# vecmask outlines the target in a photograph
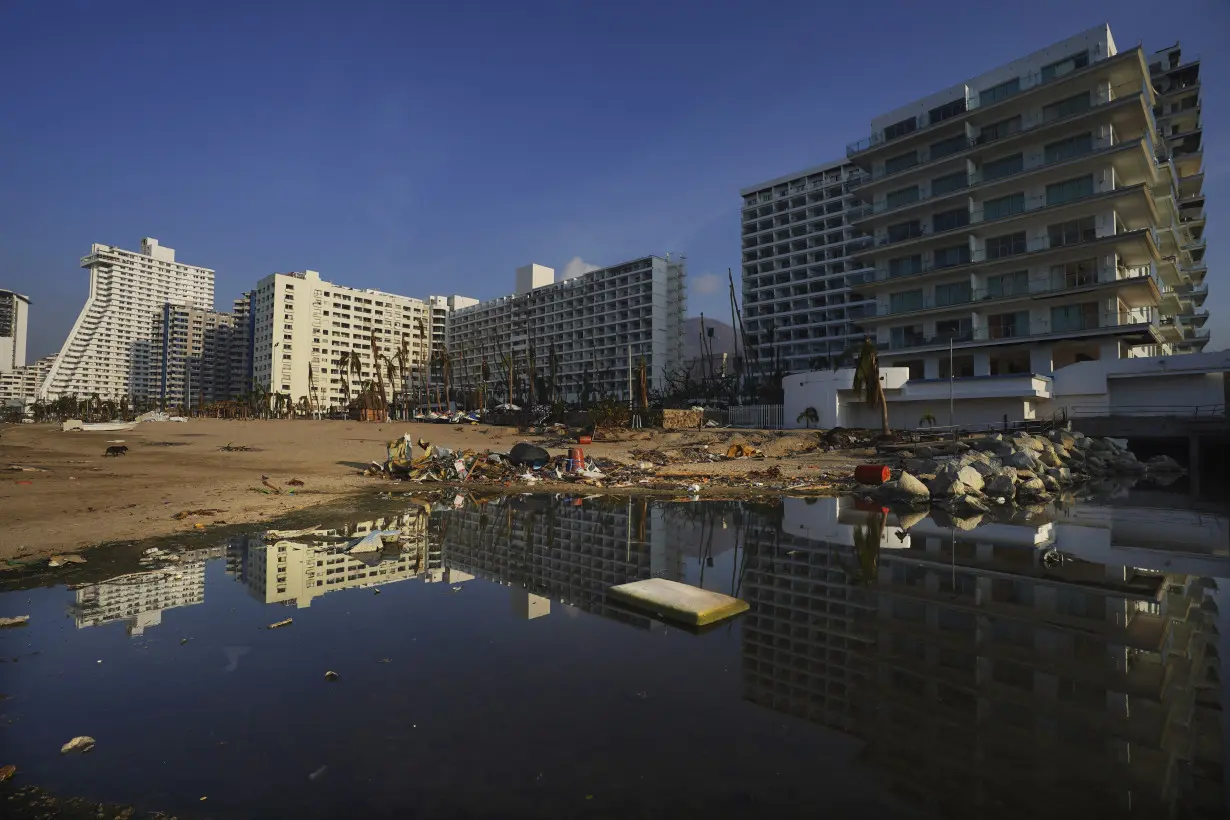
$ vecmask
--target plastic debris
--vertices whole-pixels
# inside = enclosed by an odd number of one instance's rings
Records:
[[[71,563],[86,563],[86,559],[81,556],[73,554],[67,554],[65,555],[53,555],[48,560],[48,566],[53,568],[62,566]]]
[[[267,628],[271,630],[287,626],[293,624],[293,618],[287,618],[287,619],[270,624]]]
[[[340,675],[334,671],[329,670],[325,674],[325,680],[330,681],[336,681],[340,679]]]
[[[26,625],[30,619],[30,615],[19,615],[21,616],[5,617],[0,617],[0,628],[6,628],[21,627]]]
[[[96,743],[94,738],[87,736],[78,736],[73,738],[61,747],[61,754],[73,752],[79,752],[83,753],[88,752],[93,749]]]
[[[0,782],[6,781],[12,778],[17,771],[16,766],[10,764],[0,767]]]
[[[373,530],[357,540],[346,549],[347,553],[360,553],[382,551],[385,540],[394,540],[400,535],[400,531],[395,529],[388,530]]]

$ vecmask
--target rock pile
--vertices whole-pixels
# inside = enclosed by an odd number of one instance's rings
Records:
[[[870,491],[880,501],[902,504],[942,503],[946,506],[985,510],[995,505],[1010,504],[1030,505],[1042,502],[1068,485],[1117,475],[1142,477],[1151,472],[1171,472],[1183,469],[1174,460],[1162,455],[1143,463],[1129,450],[1125,439],[1088,437],[1080,433],[1058,430],[1042,436],[1019,432],[1006,435],[996,434],[970,441],[916,447],[913,456],[903,460],[900,476]]]

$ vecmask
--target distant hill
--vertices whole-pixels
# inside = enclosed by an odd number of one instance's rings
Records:
[[[735,336],[733,328],[728,324],[705,317],[704,322],[705,328],[713,328],[712,352],[719,360],[722,353],[735,354]],[[693,317],[685,320],[684,331],[683,358],[685,362],[699,359],[703,354],[701,343],[701,317]]]

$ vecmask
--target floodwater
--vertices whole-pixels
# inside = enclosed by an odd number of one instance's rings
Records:
[[[848,817],[1225,817],[1229,727],[1224,716],[1230,653],[1230,521],[1225,510],[1121,503],[1065,505],[1010,519],[952,520],[943,515],[899,517],[849,499],[671,503],[641,499],[523,496],[480,503],[460,497],[429,505],[393,499],[379,517],[336,524],[334,533],[276,541],[254,532],[109,577],[89,578],[93,563],[74,568],[74,586],[14,590],[0,595],[0,616],[30,614],[27,628],[0,630],[0,764],[17,764],[17,780],[71,795],[190,817],[246,818],[403,817]],[[653,574],[737,595],[751,603],[748,614],[699,634],[673,627],[608,603],[606,588]],[[347,556],[337,546],[376,528],[397,528],[401,539],[374,553]],[[88,754],[60,755],[60,745],[80,734],[98,741]]]

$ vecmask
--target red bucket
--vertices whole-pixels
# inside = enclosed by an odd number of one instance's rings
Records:
[[[883,465],[868,465],[866,464],[857,466],[854,472],[854,478],[859,484],[868,485],[880,485],[889,480],[891,473],[890,467]]]
[[[592,437],[588,435],[580,435],[577,440],[579,444],[588,445],[592,443]]]

